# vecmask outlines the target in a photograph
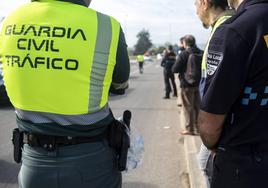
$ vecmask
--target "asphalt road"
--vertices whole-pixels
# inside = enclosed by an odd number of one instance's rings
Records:
[[[124,110],[129,109],[132,113],[132,120],[131,127],[137,132],[143,135],[145,142],[145,151],[142,165],[137,169],[123,175],[123,188],[183,188],[187,187],[187,180],[185,158],[183,146],[183,138],[178,134],[180,130],[179,119],[180,110],[176,105],[176,97],[169,100],[162,99],[164,92],[164,87],[162,69],[156,62],[149,62],[145,65],[144,74],[139,74],[135,63],[131,63],[131,75],[129,84],[129,88],[124,96],[110,96],[110,105],[116,117],[120,117]],[[13,162],[12,155],[12,147],[10,139],[12,130],[16,126],[15,121],[15,116],[12,107],[8,106],[0,106],[0,188],[18,188],[17,177],[19,166]]]

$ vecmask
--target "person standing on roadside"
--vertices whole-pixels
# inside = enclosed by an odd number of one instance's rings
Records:
[[[179,46],[178,55],[185,50],[183,43],[183,41],[184,37],[181,37],[179,41],[178,46]],[[179,107],[183,107],[182,106],[181,91],[179,89],[178,91],[177,106]],[[178,79],[179,83],[181,82],[181,78],[179,73],[178,75]]]
[[[268,130],[267,126],[268,116],[268,102],[267,98],[268,88],[268,66],[267,62],[268,56],[268,0],[228,0],[229,5],[237,10],[235,15],[220,25],[213,35],[209,43],[206,61],[207,65],[207,74],[205,90],[201,105],[201,109],[199,119],[199,128],[202,141],[207,148],[214,151],[216,155],[214,162],[213,174],[211,188],[267,188],[268,154]]]
[[[181,79],[180,80],[182,104],[184,112],[186,124],[185,127],[186,129],[181,132],[182,135],[194,135],[198,133],[197,124],[197,119],[199,108],[200,103],[199,84],[201,77],[201,62],[203,51],[196,46],[196,42],[194,36],[190,35],[186,35],[183,40],[183,44],[186,49],[180,53],[176,61],[176,62],[172,68],[173,73],[179,73]],[[195,76],[191,78],[191,76]],[[189,74],[194,73],[191,75]]]
[[[202,60],[202,76],[199,89],[200,89],[200,93],[201,97],[203,96],[203,92],[205,84],[206,72],[206,62],[209,42],[214,33],[217,28],[234,14],[234,11],[229,9],[227,0],[196,0],[195,3],[196,8],[196,12],[198,16],[203,24],[204,27],[207,28],[211,27],[212,28],[211,35],[205,48],[204,54]],[[204,174],[206,180],[207,186],[208,187],[210,187],[210,185],[212,178],[212,173],[213,169],[212,165],[213,157],[210,150],[209,150],[202,144],[200,148],[200,153],[199,151],[198,159],[199,165]]]
[[[170,98],[170,94],[172,90],[170,84],[170,80],[172,85],[173,91],[173,97],[177,97],[177,91],[174,74],[172,71],[172,67],[174,64],[176,60],[176,55],[173,50],[173,48],[170,44],[166,50],[166,52],[164,57],[161,63],[161,65],[164,69],[163,72],[164,76],[165,90],[165,97],[164,95],[163,99],[168,99]]]
[[[144,59],[144,55],[137,55],[137,57],[136,58],[138,63],[139,69],[140,74],[144,73],[143,72]]]

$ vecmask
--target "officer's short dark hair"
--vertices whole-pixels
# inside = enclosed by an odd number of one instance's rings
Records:
[[[209,0],[207,1],[211,4],[210,5],[216,8],[220,8],[224,10],[228,8],[228,0]]]
[[[184,41],[187,46],[192,47],[196,46],[196,41],[194,36],[192,35],[187,35],[185,36],[184,37]]]
[[[171,45],[169,45],[168,48],[168,50],[172,51],[173,50],[173,46]]]

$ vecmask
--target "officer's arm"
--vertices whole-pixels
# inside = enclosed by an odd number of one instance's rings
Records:
[[[130,71],[130,66],[128,54],[127,49],[127,43],[126,45],[124,34],[121,28],[120,29],[120,33],[118,47],[117,51],[116,64],[114,69],[112,83],[110,89],[110,91],[111,93],[120,95],[125,93],[125,90],[128,86],[128,82]]]
[[[175,73],[183,74],[183,72],[185,65],[187,62],[187,58],[188,58],[186,53],[188,53],[184,51],[180,53],[174,64],[172,68],[172,72]]]
[[[165,55],[162,60],[161,62],[161,66],[164,67],[165,66],[166,58],[167,60],[167,55]]]
[[[200,110],[199,115],[199,129],[201,138],[204,144],[207,148],[212,150],[215,149],[216,149],[222,130],[223,124],[225,117],[225,115],[219,115],[210,113]]]
[[[177,73],[181,72],[182,59],[181,55],[182,56],[180,53],[174,64],[172,67],[172,71],[173,73]]]

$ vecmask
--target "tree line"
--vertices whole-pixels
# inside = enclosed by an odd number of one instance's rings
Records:
[[[165,49],[167,46],[172,45],[171,43],[167,42],[165,44],[158,46],[153,45],[153,44],[150,38],[150,34],[148,30],[143,29],[136,35],[137,39],[137,42],[134,47],[134,49],[129,49],[129,55],[136,55],[148,53],[152,55],[155,55],[159,53],[161,54]],[[177,51],[179,48],[177,44],[173,45],[175,51]]]

